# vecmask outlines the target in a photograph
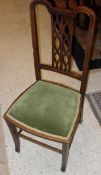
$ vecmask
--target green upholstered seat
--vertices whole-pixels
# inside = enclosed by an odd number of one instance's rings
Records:
[[[11,108],[8,113],[11,116],[15,119],[33,128],[52,134],[60,136],[67,137],[70,133],[76,120],[79,108],[80,100],[80,94],[74,91],[61,86],[57,85],[47,82],[41,81],[39,81],[30,88],[15,102]]]

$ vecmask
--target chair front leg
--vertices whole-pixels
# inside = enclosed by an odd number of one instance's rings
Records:
[[[69,152],[70,145],[66,143],[62,143],[62,152],[63,150],[62,155],[62,162],[61,171],[65,172],[67,165],[68,160]]]
[[[15,151],[19,153],[20,151],[20,141],[19,136],[17,131],[17,127],[16,129],[15,125],[11,124],[10,122],[6,120],[6,122],[10,130],[13,140],[15,144]]]

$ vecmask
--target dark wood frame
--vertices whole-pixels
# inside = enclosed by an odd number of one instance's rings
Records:
[[[69,151],[71,144],[79,123],[82,119],[82,114],[86,89],[88,76],[88,67],[90,59],[90,54],[94,29],[95,21],[95,15],[92,10],[89,9],[85,7],[79,7],[74,11],[76,12],[72,12],[69,10],[62,10],[55,8],[51,7],[51,5],[45,0],[33,0],[33,1],[30,6],[31,25],[32,33],[32,40],[34,59],[35,64],[36,82],[40,80],[41,80],[41,69],[42,69],[59,73],[76,79],[80,81],[81,82],[81,86],[79,92],[81,95],[81,99],[78,116],[76,122],[75,122],[73,130],[69,138],[54,136],[56,135],[49,134],[39,131],[27,126],[8,115],[9,108],[5,114],[4,113],[4,117],[12,135],[15,145],[15,150],[20,153],[20,144],[19,137],[23,137],[22,138],[30,141],[45,147],[62,154],[62,165],[61,170],[65,172],[68,158]],[[83,70],[82,74],[77,73],[72,71],[71,68],[71,46],[69,46],[70,50],[69,51],[69,66],[65,65],[66,66],[65,68],[66,70],[63,69],[62,66],[59,67],[54,65],[54,59],[52,57],[52,62],[53,64],[50,66],[44,64],[40,64],[40,61],[38,43],[37,28],[36,24],[35,7],[39,4],[44,5],[48,10],[51,15],[55,14],[56,15],[72,16],[73,20],[75,22],[76,17],[79,13],[84,13],[88,15],[90,20],[89,24],[89,28],[87,32],[87,39],[88,37],[85,56]],[[61,143],[62,143],[62,150],[53,147],[41,142],[35,140],[30,137],[27,136],[22,134],[22,131],[26,131],[28,133],[47,139]],[[76,23],[74,23],[72,29],[72,33],[70,39],[70,44],[72,44],[72,39],[73,33],[75,30],[75,24]],[[30,88],[30,87],[24,91],[13,103],[10,107],[14,104],[17,99],[27,90]],[[61,41],[61,46],[63,50],[63,47],[64,42],[62,39]],[[52,19],[52,27],[54,28],[55,23]],[[52,34],[53,39],[52,41],[52,45],[54,45],[54,38]],[[60,51],[62,55],[61,49],[60,47]],[[64,63],[62,61],[61,65]],[[53,56],[54,58],[54,53]],[[62,59],[64,58],[59,58]]]

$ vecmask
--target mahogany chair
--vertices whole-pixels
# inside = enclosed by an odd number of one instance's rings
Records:
[[[69,10],[61,10],[54,8],[45,0],[33,0],[30,6],[31,27],[32,31],[32,39],[33,49],[35,68],[36,78],[36,82],[25,90],[13,103],[4,115],[4,118],[9,128],[15,144],[15,151],[20,153],[20,137],[21,137],[29,141],[34,142],[45,147],[62,154],[62,165],[61,170],[64,171],[66,170],[67,160],[68,160],[69,150],[78,126],[82,119],[83,108],[88,76],[88,67],[90,58],[90,54],[93,34],[95,22],[95,16],[93,12],[89,9],[85,7],[78,7],[74,12]],[[73,35],[75,31],[76,22],[76,16],[82,12],[89,16],[89,27],[87,33],[87,42],[85,46],[85,56],[83,70],[81,73],[76,72],[72,70],[72,59],[71,55],[72,47],[72,41]],[[41,63],[40,58],[40,53],[38,33],[37,20],[36,13],[36,9],[40,6],[45,7],[50,15],[51,23],[52,52],[51,65],[47,64]],[[62,75],[80,81],[80,86],[79,90],[69,85],[64,85],[61,83],[45,80],[42,77],[42,70],[46,70],[50,72],[58,73],[60,77]],[[62,144],[62,150],[33,139],[27,135],[23,134],[23,131],[46,139],[53,141],[58,142]],[[44,43],[48,39],[44,38]],[[46,48],[46,56],[48,52]],[[44,19],[43,24],[44,26]]]

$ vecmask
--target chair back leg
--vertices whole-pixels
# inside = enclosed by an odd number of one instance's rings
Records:
[[[80,114],[80,119],[79,123],[82,124],[83,120],[83,108]]]
[[[70,145],[66,143],[62,143],[62,162],[61,171],[65,172],[67,165],[68,160],[69,152]]]
[[[17,128],[8,121],[6,119],[6,122],[8,126],[12,136],[13,140],[15,144],[15,151],[19,153],[20,151],[20,142],[19,135],[17,131]]]
[[[82,124],[83,120],[83,115],[84,103],[85,98],[86,97],[82,96],[82,100],[80,110],[80,119],[79,123]]]

